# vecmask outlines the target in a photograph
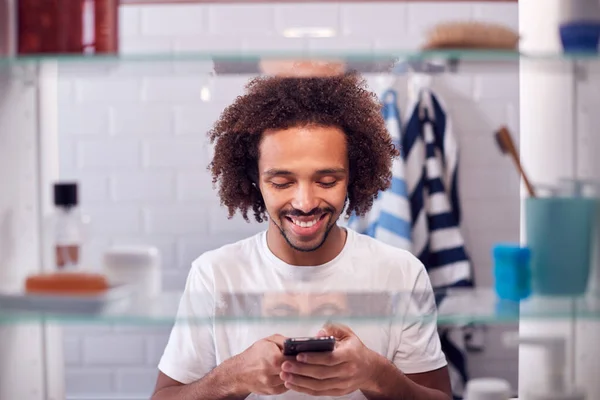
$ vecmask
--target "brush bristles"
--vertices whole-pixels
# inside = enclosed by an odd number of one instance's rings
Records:
[[[508,133],[506,129],[507,128],[502,128],[496,132],[494,136],[498,146],[503,154],[506,154],[510,152],[509,137],[507,137]]]

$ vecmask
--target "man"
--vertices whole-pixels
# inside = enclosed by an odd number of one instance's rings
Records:
[[[376,194],[390,186],[392,159],[400,154],[391,143],[376,97],[366,89],[363,81],[355,73],[316,78],[259,77],[248,84],[247,92],[225,110],[209,134],[216,152],[210,166],[222,204],[228,208],[230,217],[239,211],[247,221],[249,210],[258,222],[268,221],[267,231],[203,254],[192,265],[178,312],[182,319],[174,327],[159,366],[159,374],[153,400],[261,399],[265,396],[278,399],[333,398],[354,399],[418,399],[445,400],[451,397],[446,360],[440,348],[435,319],[406,319],[399,322],[354,320],[352,326],[330,323],[322,325],[301,317],[332,303],[334,317],[347,307],[354,293],[410,293],[410,300],[401,307],[404,312],[437,315],[429,279],[423,265],[413,255],[336,224],[342,213],[364,215],[371,207]],[[297,310],[299,324],[243,321],[251,316],[250,309],[240,312],[238,322],[217,322],[214,312],[223,305],[223,294],[258,293],[262,315],[274,315],[274,310]],[[282,349],[286,336],[333,335],[338,340],[333,352],[283,356]],[[234,306],[225,307],[226,313],[233,313]],[[245,298],[239,304],[255,304]]]

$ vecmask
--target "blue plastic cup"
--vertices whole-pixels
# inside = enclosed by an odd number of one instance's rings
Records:
[[[574,21],[562,24],[559,26],[559,32],[562,45],[565,52],[595,52],[598,50],[598,46],[600,39],[600,22],[596,21]]]
[[[494,265],[494,274],[495,290],[498,298],[502,300],[517,301],[527,298],[531,293],[530,276],[530,249],[521,247],[517,244],[498,244],[493,247],[492,254]]]
[[[585,294],[590,274],[594,231],[599,205],[598,199],[578,197],[571,198],[561,197],[551,198],[528,198],[525,203],[526,219],[526,235],[527,245],[531,251],[531,285],[533,294],[560,296],[572,296]]]

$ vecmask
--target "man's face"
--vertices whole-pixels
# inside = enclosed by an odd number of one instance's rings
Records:
[[[347,147],[344,133],[339,128],[312,126],[270,131],[265,133],[259,146],[259,160],[258,164],[260,189],[272,224],[279,230],[289,245],[296,250],[305,252],[317,250],[325,241],[329,232],[336,222],[345,206],[349,171],[348,170]]]

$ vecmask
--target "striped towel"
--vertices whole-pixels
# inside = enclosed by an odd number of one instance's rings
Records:
[[[422,88],[410,102],[410,117],[406,126],[401,148],[406,165],[406,178],[411,207],[413,252],[423,263],[428,271],[434,290],[442,294],[438,299],[438,304],[444,301],[444,289],[460,286],[474,286],[472,267],[464,246],[464,242],[460,227],[460,209],[458,191],[458,146],[453,133],[451,121],[437,97],[427,88]],[[467,362],[468,340],[473,337],[472,326],[440,326],[439,330],[442,347],[448,361],[454,399],[461,399],[466,383],[469,379]]]
[[[380,193],[368,214],[362,217],[352,216],[348,222],[348,226],[355,231],[366,234],[390,245],[411,251],[411,217],[404,172],[404,162],[400,158],[393,161],[392,168],[392,183],[389,189]],[[397,98],[397,93],[390,88],[381,96],[383,105],[382,110],[388,131],[396,148],[400,148],[401,136],[401,121]]]
[[[410,117],[403,131],[396,91],[389,89],[382,95],[383,115],[394,145],[401,148],[401,158],[393,163],[393,177],[391,187],[379,195],[369,213],[361,219],[354,214],[347,223],[350,228],[387,243],[410,251],[418,257],[426,267],[436,294],[438,305],[444,301],[445,289],[458,286],[473,286],[472,267],[465,250],[459,226],[461,216],[458,191],[458,146],[453,134],[451,122],[439,100],[427,89],[420,92],[410,102]],[[476,341],[480,332],[468,325],[459,327],[440,326],[439,330],[442,347],[448,361],[454,399],[461,399],[468,378],[467,351],[472,349],[469,344]]]
[[[473,277],[471,265],[464,246],[464,242],[460,229],[460,209],[458,193],[458,146],[452,130],[451,122],[439,101],[429,89],[422,89],[418,95],[410,102],[410,117],[406,126],[401,148],[405,163],[406,179],[411,207],[412,237],[413,252],[426,266],[434,288],[438,289],[453,286],[471,286]]]

